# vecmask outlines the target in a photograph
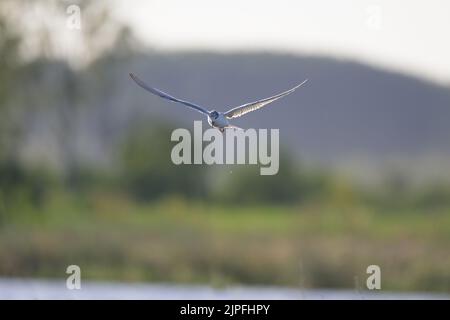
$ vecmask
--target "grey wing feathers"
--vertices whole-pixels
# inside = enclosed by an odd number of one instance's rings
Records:
[[[200,112],[208,115],[209,113],[207,110],[200,106],[193,103],[176,98],[155,88],[153,88],[148,85],[131,72],[130,76],[138,85],[151,93],[156,95],[162,98],[175,102],[183,104]]]
[[[228,119],[239,117],[245,114],[263,107],[268,104],[285,96],[288,95],[308,81],[304,79],[304,81],[295,87],[291,89],[271,97],[252,102],[236,107],[226,112],[225,115]]]

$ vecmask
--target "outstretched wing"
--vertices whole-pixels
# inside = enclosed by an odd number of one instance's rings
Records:
[[[263,107],[266,105],[271,103],[293,92],[308,81],[307,79],[295,87],[291,89],[271,97],[252,102],[236,107],[226,112],[225,111],[225,116],[229,119],[239,117],[245,114]]]
[[[165,99],[183,104],[200,112],[207,115],[209,114],[209,111],[200,106],[193,103],[176,98],[155,88],[153,88],[148,85],[132,73],[130,73],[130,77],[141,87],[153,94]]]

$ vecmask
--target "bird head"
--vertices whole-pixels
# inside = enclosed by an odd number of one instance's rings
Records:
[[[214,110],[215,111],[211,111],[209,115],[211,117],[209,118],[216,119],[217,119],[219,115],[219,114],[218,112]]]

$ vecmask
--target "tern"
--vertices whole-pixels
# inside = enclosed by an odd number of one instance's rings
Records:
[[[203,107],[193,103],[173,97],[173,96],[148,85],[134,74],[130,72],[130,77],[141,87],[153,94],[165,99],[182,104],[195,110],[207,116],[207,119],[210,126],[219,129],[222,133],[227,128],[234,128],[241,129],[229,123],[229,120],[242,116],[248,113],[259,109],[277,100],[290,94],[307,82],[308,78],[301,83],[291,89],[267,98],[247,103],[231,109],[225,112],[219,112],[215,110],[209,111]]]

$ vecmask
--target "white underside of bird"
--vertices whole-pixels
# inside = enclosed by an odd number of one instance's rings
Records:
[[[225,112],[220,112],[213,110],[210,111],[205,108],[194,103],[179,99],[172,96],[158,89],[151,87],[132,73],[130,73],[131,78],[141,87],[153,94],[165,99],[182,104],[195,110],[207,116],[207,119],[210,126],[218,129],[222,132],[227,128],[239,128],[230,124],[229,120],[235,118],[245,115],[245,114],[259,109],[283,97],[288,95],[307,82],[307,79],[291,89],[267,98],[244,104],[240,106],[231,109]]]

